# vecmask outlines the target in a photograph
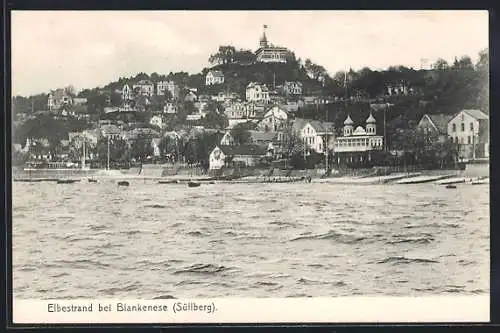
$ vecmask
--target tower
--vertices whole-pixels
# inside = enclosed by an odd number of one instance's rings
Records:
[[[268,26],[266,25],[264,25],[263,28],[264,29],[263,32],[262,37],[260,39],[260,47],[262,48],[266,48],[268,47],[268,43],[266,35],[266,30]]]
[[[348,136],[352,135],[353,129],[353,122],[349,115],[344,122],[344,136]]]
[[[370,112],[370,114],[366,121],[366,131],[368,135],[375,135],[376,133],[376,121],[372,114]]]

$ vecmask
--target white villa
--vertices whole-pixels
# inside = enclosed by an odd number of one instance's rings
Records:
[[[283,130],[286,126],[288,122],[288,115],[286,111],[277,106],[273,106],[270,110],[265,113],[263,119],[258,123],[259,129],[266,131],[276,131]]]
[[[224,75],[222,71],[212,71],[212,70],[208,72],[206,76],[206,82],[205,82],[207,86],[210,85],[220,84],[224,83]]]
[[[315,120],[296,118],[293,123],[292,129],[299,135],[303,142],[308,148],[313,150],[319,153],[325,153],[325,137],[328,137],[328,149],[330,150],[334,148],[334,124],[330,122],[324,122]]]
[[[133,85],[133,90],[138,93],[136,94],[148,96],[153,96],[154,94],[155,87],[153,83],[148,80],[142,80],[137,83]]]
[[[254,82],[250,82],[247,87],[246,90],[246,99],[247,101],[256,102],[261,102],[268,103],[270,100],[269,90],[265,84],[262,84]]]
[[[350,163],[363,163],[371,161],[371,152],[381,150],[383,149],[383,136],[376,135],[376,120],[371,113],[366,121],[366,129],[361,126],[357,126],[354,130],[354,123],[349,115],[344,122],[343,137],[336,137],[335,147],[338,163],[342,161]]]

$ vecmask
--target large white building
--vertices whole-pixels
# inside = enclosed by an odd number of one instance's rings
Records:
[[[371,162],[371,153],[374,151],[379,151],[383,149],[383,136],[377,135],[376,132],[376,120],[371,113],[370,115],[366,120],[366,129],[361,126],[354,127],[354,123],[349,115],[344,122],[343,136],[335,138],[335,151],[339,165],[343,161],[349,163],[362,163]]]
[[[255,83],[257,82],[250,82],[247,87],[246,90],[246,100],[252,102],[259,102],[268,103],[270,100],[269,90],[265,84]]]
[[[459,147],[459,158],[464,159],[470,159],[482,157],[489,157],[489,116],[480,110],[471,109],[467,109],[461,111],[450,120],[448,124],[448,135]]]
[[[142,80],[137,83],[133,85],[133,89],[138,95],[153,96],[154,94],[154,85],[151,81],[147,80]]]
[[[283,47],[275,46],[268,43],[267,37],[265,31],[268,26],[264,25],[264,31],[262,36],[260,39],[259,47],[255,53],[256,55],[256,59],[258,62],[275,63],[286,63],[291,53],[287,48]]]
[[[306,147],[315,151],[318,153],[325,153],[325,147],[328,142],[328,150],[332,150],[334,147],[334,124],[330,122],[324,122],[315,120],[296,118],[293,123],[292,128],[295,133],[297,133]]]
[[[156,94],[159,95],[164,95],[166,91],[168,91],[172,97],[174,99],[178,99],[180,94],[180,90],[179,86],[174,83],[176,82],[170,81],[161,81],[156,83]]]

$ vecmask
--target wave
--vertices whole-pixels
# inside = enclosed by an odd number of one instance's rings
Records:
[[[429,237],[423,237],[419,238],[407,238],[391,241],[386,242],[386,244],[398,244],[402,243],[419,244],[428,244],[434,241],[436,239]]]
[[[201,237],[208,236],[200,231],[189,231],[191,232],[187,232],[187,235],[199,237]]]
[[[309,285],[331,285],[339,287],[348,286],[346,285],[348,284],[343,281],[331,282],[333,281],[325,281],[315,280],[304,278],[300,278],[297,282],[298,284]]]
[[[380,264],[390,263],[395,264],[402,264],[421,263],[439,263],[439,261],[431,259],[415,258],[409,258],[402,256],[398,256],[394,257],[389,257],[375,263]]]
[[[166,205],[157,204],[154,204],[150,205],[144,205],[144,208],[157,208],[159,209],[166,208]]]
[[[232,268],[221,265],[205,264],[194,264],[192,265],[187,267],[183,269],[175,271],[174,274],[193,273],[211,274],[215,274],[231,270],[231,269]]]
[[[99,267],[104,268],[109,268],[111,265],[98,261],[86,259],[83,259],[79,260],[72,261],[68,260],[58,260],[53,262],[53,264],[47,264],[46,267],[51,268],[95,268]]]
[[[104,230],[109,228],[109,226],[103,225],[89,225],[88,228],[89,230],[94,231],[99,231]]]
[[[204,284],[204,282],[198,281],[193,281],[186,280],[178,282],[173,286],[178,286],[193,285],[197,285]]]
[[[171,295],[167,294],[166,295],[162,295],[153,297],[152,299],[156,300],[167,299],[175,299],[177,298]]]
[[[330,239],[339,241],[341,243],[348,244],[352,244],[360,242],[367,239],[366,237],[351,235],[342,234],[332,230],[331,230],[326,233],[308,236],[300,236],[292,239],[289,241],[308,240],[326,240]]]

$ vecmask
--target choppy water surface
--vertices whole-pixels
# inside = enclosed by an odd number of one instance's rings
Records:
[[[370,186],[319,184],[208,184],[194,189],[182,184],[161,185],[142,181],[132,181],[129,188],[117,187],[115,182],[62,184],[48,183],[13,183],[13,274],[14,296],[18,298],[90,298],[247,297],[285,297],[375,295],[478,294],[489,293],[489,186],[459,185],[453,190],[431,184]]]

